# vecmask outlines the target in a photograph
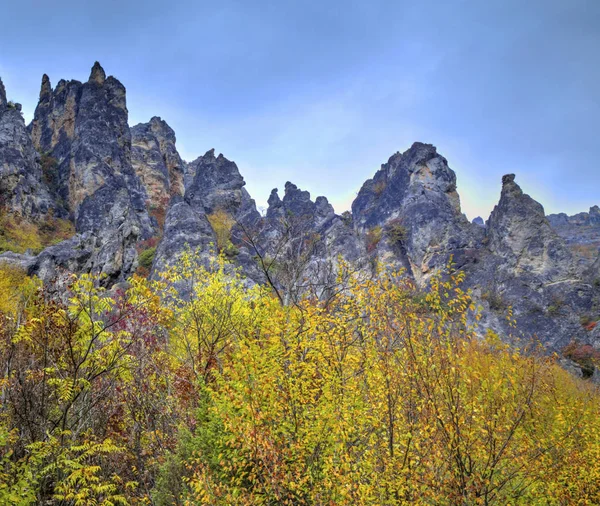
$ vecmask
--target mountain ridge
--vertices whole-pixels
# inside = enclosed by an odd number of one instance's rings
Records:
[[[154,276],[180,257],[187,246],[209,256],[216,249],[227,255],[251,282],[270,284],[284,303],[290,303],[307,294],[325,298],[332,289],[340,259],[360,273],[372,274],[378,265],[404,269],[419,287],[425,287],[432,274],[449,266],[465,272],[465,282],[482,308],[482,327],[508,336],[516,333],[504,314],[511,306],[520,334],[536,337],[550,349],[558,351],[574,340],[600,347],[600,332],[594,324],[600,317],[600,212],[597,207],[569,218],[564,214],[546,216],[543,207],[520,188],[513,174],[503,176],[500,198],[487,221],[468,220],[462,212],[454,172],[434,145],[416,142],[403,153],[395,152],[360,189],[350,211],[338,215],[324,195],[312,200],[310,193],[287,181],[281,198],[278,189],[272,190],[264,217],[259,213],[236,163],[212,150],[188,163],[177,152],[175,131],[157,115],[146,122],[129,127],[125,87],[95,62],[87,82],[60,80],[54,89],[47,74],[42,77],[39,100],[32,122],[26,127],[17,105],[10,106],[0,80],[0,203],[5,211],[35,223],[54,215],[72,221],[76,235],[36,254],[2,253],[0,258],[48,281],[62,270],[103,274],[106,287],[123,282],[138,269],[141,252],[156,247],[149,274]]]

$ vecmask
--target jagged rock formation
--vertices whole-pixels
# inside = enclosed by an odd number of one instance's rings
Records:
[[[179,259],[187,247],[192,251],[199,250],[208,253],[210,249],[216,242],[214,232],[203,211],[192,208],[189,203],[177,196],[173,200],[165,219],[163,237],[156,251],[153,264],[153,275],[156,277]]]
[[[175,133],[165,121],[158,117],[154,117],[147,123],[141,123],[131,128],[132,145],[131,154],[132,165],[145,191],[145,201],[150,214],[155,216],[159,222],[163,219],[170,199],[175,196],[184,196],[184,163],[175,146],[176,140]]]
[[[47,187],[44,181],[40,161],[40,157],[35,149],[26,129],[19,104],[8,103],[4,86],[0,79],[0,207],[34,221],[47,214],[54,206]]]
[[[504,259],[504,264],[518,274],[522,273],[535,274],[546,282],[573,276],[572,258],[564,243],[552,229],[545,215],[543,207],[528,195],[524,194],[519,186],[514,182],[515,174],[503,176],[500,201],[492,212],[488,221],[488,246],[491,252]]]
[[[579,268],[584,270],[590,267],[598,257],[600,252],[600,208],[597,206],[592,206],[588,212],[583,212],[572,216],[568,216],[564,213],[548,215],[548,219],[551,225],[557,233],[565,240],[573,255],[577,260]]]
[[[78,266],[78,270],[101,272],[106,274],[105,282],[109,284],[125,279],[136,266],[136,242],[155,233],[145,205],[145,193],[131,165],[131,137],[127,119],[127,112],[124,86],[112,76],[107,78],[101,66],[96,62],[86,83],[61,80],[53,91],[48,76],[43,76],[39,102],[33,121],[29,128],[33,144],[39,153],[53,161],[51,165],[52,172],[46,175],[52,189],[56,208],[72,219],[79,237],[53,247],[39,256],[31,270],[49,276],[58,268]],[[89,251],[85,263],[82,259],[82,251]],[[47,262],[49,256],[55,260]]]
[[[396,153],[362,187],[349,212],[339,216],[324,196],[312,201],[309,193],[288,182],[282,197],[273,189],[265,216],[259,214],[236,164],[211,150],[191,163],[184,162],[177,152],[174,132],[159,116],[129,129],[124,86],[95,63],[87,83],[61,80],[53,90],[49,78],[44,76],[34,120],[27,130],[17,107],[10,106],[0,82],[0,194],[2,205],[33,219],[50,211],[72,219],[78,233],[69,240],[47,248],[37,256],[4,253],[0,259],[17,264],[47,280],[63,269],[75,272],[104,272],[106,286],[125,279],[137,267],[137,248],[147,247],[146,239],[162,237],[155,252],[152,276],[156,276],[190,247],[206,259],[218,250],[228,256],[253,283],[269,283],[286,304],[306,294],[327,298],[333,292],[341,258],[350,270],[369,276],[377,263],[401,269],[421,287],[426,287],[431,275],[451,265],[465,272],[467,285],[482,308],[483,329],[493,329],[504,335],[536,336],[554,351],[575,339],[600,346],[600,328],[593,323],[600,318],[600,210],[597,206],[576,216],[545,215],[542,206],[522,191],[511,174],[503,178],[500,199],[486,224],[480,217],[470,223],[461,211],[455,174],[433,145],[416,143],[403,153]],[[505,316],[510,306],[518,326],[512,327]]]
[[[340,256],[349,262],[357,262],[365,253],[364,243],[360,239],[353,227],[351,220],[346,220],[335,213],[333,208],[325,196],[318,196],[314,202],[310,199],[310,193],[299,189],[292,183],[286,182],[283,200],[279,198],[277,189],[272,190],[269,200],[265,220],[267,233],[271,238],[280,236],[283,232],[282,226],[293,226],[297,224],[291,222],[295,219],[302,230],[300,237],[310,234],[317,238],[313,254],[323,259],[334,259]]]
[[[128,193],[129,207],[136,216],[141,233],[150,233],[152,227],[145,208],[144,193],[131,164],[131,134],[127,123],[128,113],[126,106],[125,88],[118,80],[111,76],[107,78],[100,64],[96,62],[86,83],[61,80],[53,91],[48,76],[44,75],[38,104],[31,127],[31,136],[37,150],[54,158],[57,163],[55,187],[66,209],[74,219],[78,233],[87,230],[90,225],[98,228],[106,225],[106,200],[123,188]],[[84,223],[79,222],[82,207],[88,211]],[[93,217],[89,210],[97,206],[97,212]]]
[[[517,325],[512,330],[505,320],[498,320],[497,324],[504,334],[513,333],[527,338],[535,336],[551,348],[559,349],[575,338],[584,340],[588,337],[580,320],[598,310],[597,305],[599,293],[589,281],[578,274],[573,257],[562,239],[555,233],[546,217],[542,206],[524,193],[514,180],[515,176],[511,174],[503,177],[500,201],[491,214],[486,227],[486,247],[472,275],[468,281],[484,304],[487,311],[501,315],[511,306]]]
[[[265,216],[259,223],[259,233],[254,235],[255,252],[259,256],[262,273],[276,289],[279,295],[285,303],[297,300],[308,293],[319,298],[327,297],[334,289],[341,259],[357,271],[364,270],[367,263],[364,244],[352,225],[352,220],[337,215],[326,197],[320,196],[313,202],[308,191],[299,190],[296,185],[286,182],[283,200],[279,197],[277,188],[271,191]]]
[[[439,155],[431,144],[415,143],[404,153],[395,153],[371,179],[365,182],[352,206],[352,214],[356,229],[367,236],[368,248],[375,251],[382,262],[402,265],[418,282],[423,283],[437,267],[446,265],[452,259],[459,267],[471,261],[483,235],[481,227],[472,226],[461,212],[455,174],[448,166],[446,159]]]
[[[228,160],[221,154],[216,158],[212,148],[203,156],[188,164],[186,168],[190,176],[183,199],[175,199],[167,214],[163,238],[157,250],[152,271],[155,275],[163,270],[180,256],[187,244],[193,251],[199,248],[206,251],[210,248],[216,250],[220,246],[212,226],[217,226],[215,220],[220,220],[219,226],[227,228],[227,232],[238,237],[238,262],[247,265],[247,272],[253,272],[250,254],[241,242],[240,226],[251,227],[260,217],[254,202],[244,188],[245,182],[235,163]],[[209,218],[213,218],[213,225],[209,223]]]

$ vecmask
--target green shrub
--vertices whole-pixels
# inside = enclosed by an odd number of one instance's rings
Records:
[[[55,193],[58,191],[59,181],[58,166],[59,168],[58,160],[50,155],[49,153],[42,153],[40,157],[40,164],[42,171],[43,177],[45,182],[53,193]]]
[[[350,227],[352,226],[353,222],[352,214],[348,211],[344,211],[341,215],[342,222],[347,226]]]
[[[387,185],[386,180],[382,179],[373,184],[373,192],[374,192],[376,196],[380,196],[383,192],[385,189]]]
[[[151,247],[139,253],[138,263],[140,267],[147,269],[151,268],[155,257],[156,247]]]
[[[554,298],[551,304],[547,307],[547,312],[549,315],[554,317],[560,315],[562,309],[564,305],[564,301],[560,299],[556,298]]]
[[[0,211],[0,252],[7,251],[11,251],[17,253],[25,253],[28,249],[37,254],[46,247],[60,242],[73,236],[75,232],[73,224],[67,220],[55,218],[51,211],[42,221],[35,223],[30,221],[17,214],[4,211]]]
[[[497,311],[503,311],[509,308],[501,295],[494,289],[490,289],[483,292],[481,296],[482,300],[487,301],[489,305],[490,309]]]

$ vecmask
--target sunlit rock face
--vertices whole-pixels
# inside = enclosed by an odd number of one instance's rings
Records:
[[[51,198],[47,186],[44,181],[39,156],[26,129],[19,104],[10,103],[7,99],[6,92],[3,84],[0,79],[0,208],[34,221],[43,217],[55,206]]]
[[[537,274],[542,280],[555,281],[573,274],[573,259],[563,240],[554,231],[545,215],[543,207],[528,195],[524,194],[518,184],[514,182],[515,176],[511,174],[503,177],[500,201],[492,212],[488,224],[489,250],[504,258],[505,264],[519,273]]]
[[[158,117],[154,117],[147,123],[141,123],[131,128],[132,143],[131,154],[131,160],[133,168],[145,192],[146,205],[151,215],[164,216],[171,198],[177,196],[184,196],[184,163],[177,150],[175,133],[165,121]]]
[[[503,177],[500,199],[486,224],[481,219],[470,224],[461,212],[454,171],[432,145],[416,143],[407,152],[394,154],[369,181],[364,184],[352,206],[352,219],[356,230],[366,243],[367,253],[385,265],[400,267],[421,286],[426,286],[430,275],[450,268],[465,271],[465,286],[473,291],[474,297],[482,312],[482,331],[488,328],[515,339],[538,339],[553,349],[560,349],[573,339],[593,341],[593,337],[581,323],[592,314],[600,313],[600,283],[592,280],[600,277],[595,272],[600,262],[596,251],[585,271],[546,217],[542,206],[521,190],[512,174]],[[586,224],[594,220],[593,216],[584,220]],[[516,319],[516,328],[509,323]]]
[[[545,215],[541,205],[521,190],[512,173],[502,178],[502,188],[499,202],[494,208],[486,225],[486,248],[490,254],[483,258],[477,273],[473,278],[477,283],[476,291],[487,309],[500,315],[510,309],[518,325],[511,330],[506,320],[500,321],[503,334],[513,333],[529,339],[536,337],[551,348],[559,349],[575,338],[585,340],[590,337],[580,321],[594,311],[599,293],[580,272],[577,263],[563,239],[556,234]]]

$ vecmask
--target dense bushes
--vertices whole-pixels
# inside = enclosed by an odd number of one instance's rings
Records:
[[[5,504],[132,504],[221,505],[280,504],[309,505],[400,504],[459,505],[494,504],[599,504],[600,498],[600,398],[593,386],[572,377],[536,349],[515,351],[491,333],[485,340],[477,340],[466,316],[473,310],[469,294],[461,290],[461,275],[433,279],[430,293],[416,297],[410,282],[389,273],[368,281],[351,277],[325,305],[311,299],[286,307],[264,287],[248,288],[221,258],[206,270],[194,255],[188,254],[157,283],[134,276],[126,292],[106,293],[89,275],[69,280],[68,304],[57,300],[41,285],[17,272],[0,289],[11,302],[1,307],[0,344],[1,391],[0,426],[0,503]],[[173,285],[187,296],[178,297]]]

